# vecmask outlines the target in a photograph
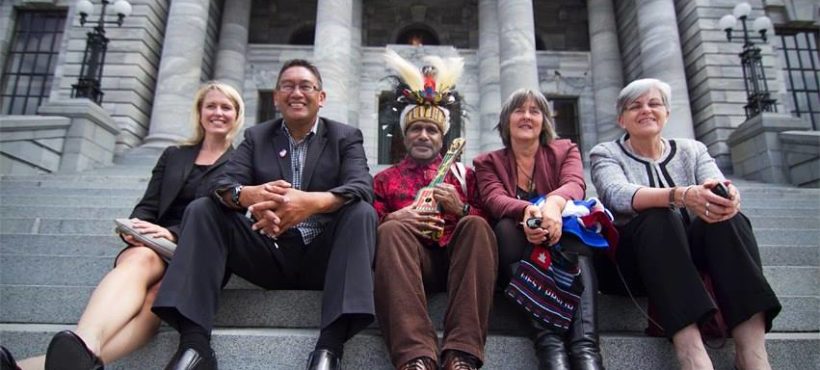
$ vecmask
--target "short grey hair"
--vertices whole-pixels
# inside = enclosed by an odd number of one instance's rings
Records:
[[[495,128],[498,130],[504,146],[508,148],[511,146],[510,133],[510,118],[514,110],[522,106],[529,100],[533,101],[542,113],[543,119],[542,128],[539,137],[540,145],[545,146],[556,137],[553,119],[551,110],[546,98],[540,91],[527,89],[519,89],[512,93],[508,99],[503,103],[498,123]]]
[[[652,78],[645,78],[636,80],[630,83],[620,91],[617,101],[616,108],[618,118],[624,113],[628,106],[640,97],[654,89],[658,90],[660,92],[664,106],[666,107],[667,111],[671,111],[670,100],[671,102],[671,89],[670,85],[660,80]]]

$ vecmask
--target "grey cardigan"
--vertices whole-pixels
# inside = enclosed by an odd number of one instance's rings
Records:
[[[621,226],[637,215],[632,206],[632,199],[639,188],[646,187],[667,188],[702,184],[707,179],[725,180],[714,159],[710,156],[705,145],[698,141],[689,139],[662,139],[664,143],[664,151],[657,161],[637,155],[629,150],[624,142],[629,136],[625,134],[615,141],[600,143],[593,148],[590,153],[591,173],[592,181],[603,204],[615,214],[615,222]]]

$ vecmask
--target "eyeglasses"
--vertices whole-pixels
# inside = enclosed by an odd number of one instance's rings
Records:
[[[320,89],[318,87],[311,84],[301,84],[297,85],[289,84],[283,84],[278,87],[278,90],[289,94],[293,92],[298,89],[301,93],[306,94],[310,93],[314,91],[319,91]]]

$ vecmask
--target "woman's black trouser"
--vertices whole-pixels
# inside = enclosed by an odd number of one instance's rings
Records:
[[[730,330],[760,311],[765,313],[766,332],[770,330],[772,320],[782,308],[763,274],[758,248],[749,220],[740,213],[727,221],[709,224],[696,217],[688,227],[679,213],[664,208],[654,208],[642,212],[625,225],[619,228],[620,237],[616,260],[633,294],[647,295],[657,309],[660,324],[669,338],[686,326],[707,320],[719,307]],[[601,284],[601,290],[606,293],[624,293],[623,285],[611,261],[602,256],[596,256],[596,266]],[[709,295],[699,275],[699,270],[708,273],[713,281],[716,304]]]
[[[587,370],[604,369],[599,347],[597,328],[597,278],[592,261],[590,249],[573,236],[564,234],[559,242],[567,253],[577,254],[581,272],[580,277],[584,287],[580,302],[567,334],[559,334],[538,324],[535,320],[531,320],[534,326],[534,342],[540,370]],[[517,220],[503,219],[496,224],[494,230],[497,238],[499,250],[499,285],[503,288],[508,284],[516,269],[519,261],[530,253],[532,247],[527,240]]]

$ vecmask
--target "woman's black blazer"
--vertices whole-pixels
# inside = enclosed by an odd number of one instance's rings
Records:
[[[178,236],[179,228],[178,224],[171,225],[163,224],[163,217],[183,187],[193,167],[201,146],[201,144],[190,146],[171,146],[164,150],[152,172],[152,176],[142,198],[132,211],[130,218],[137,218],[157,224],[168,229],[174,236]],[[211,181],[227,161],[234,147],[230,147],[206,172],[197,188],[196,197],[205,196]]]

